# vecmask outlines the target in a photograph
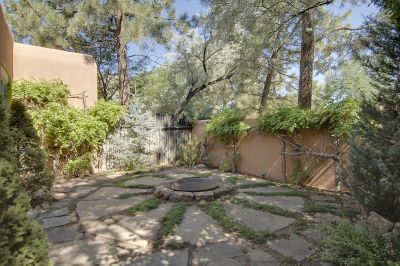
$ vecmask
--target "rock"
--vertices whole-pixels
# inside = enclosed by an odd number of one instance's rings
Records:
[[[264,231],[273,232],[279,230],[288,226],[295,221],[294,219],[280,216],[276,215],[270,213],[242,207],[238,205],[232,204],[224,204],[224,208],[227,210],[227,214],[239,222],[254,230],[259,231]]]
[[[125,260],[123,265],[154,266],[164,265],[179,266],[188,266],[188,248],[181,250],[162,250],[151,255],[132,258]]]
[[[32,194],[32,199],[42,199],[45,195],[46,194],[44,190],[42,189],[40,189],[36,191]]]
[[[119,212],[136,205],[145,200],[149,198],[149,196],[140,196],[138,197],[133,197],[126,199],[110,199],[90,201],[81,201],[76,204],[76,211],[79,217],[79,221],[82,222],[92,220],[96,220],[102,217],[108,216],[113,213]]]
[[[197,201],[206,200],[210,200],[210,201],[214,200],[214,192],[212,191],[206,191],[202,192],[198,192],[194,193],[195,195],[195,200]]]
[[[394,226],[394,224],[385,218],[373,211],[372,210],[366,220],[366,223],[370,226],[374,228],[380,232],[383,233],[389,232]]]
[[[301,212],[303,208],[304,204],[304,200],[302,197],[296,196],[253,196],[241,193],[239,193],[236,197],[241,198],[247,200],[254,203],[261,204],[273,205],[281,208],[287,210],[295,212]]]
[[[70,222],[70,220],[68,216],[62,216],[58,217],[46,218],[42,220],[42,225],[44,229],[51,228],[67,224],[71,223]]]
[[[28,216],[32,219],[34,219],[38,217],[39,213],[40,212],[36,209],[32,209],[28,212]]]
[[[400,222],[399,222],[395,224],[393,229],[392,232],[393,236],[398,239],[400,239]]]
[[[285,256],[288,257],[295,259],[297,261],[301,261],[311,255],[312,253],[311,248],[312,250],[312,245],[307,242],[295,234],[291,234],[288,239],[277,239],[269,241],[268,242],[268,246],[272,249]]]
[[[230,194],[233,190],[233,187],[228,185],[223,185],[225,186],[220,187],[215,190],[214,191],[214,197],[217,198],[221,197],[221,196]]]
[[[67,194],[65,193],[57,192],[53,194],[53,198],[58,201],[59,200],[61,200],[67,197]]]
[[[109,187],[105,187],[98,190],[92,194],[84,198],[83,200],[91,200],[110,199],[117,198],[121,195],[129,193],[132,193],[143,194],[149,193],[153,190],[147,189],[134,189],[136,188],[131,189],[127,188]]]
[[[51,209],[50,208],[50,204],[47,202],[45,202],[41,204],[40,207],[45,210]]]
[[[95,186],[80,186],[76,188],[75,191],[70,194],[70,197],[73,198],[79,198],[84,197],[97,190],[99,188]]]
[[[246,255],[242,249],[237,244],[230,242],[225,242],[206,246],[193,251],[192,254],[193,257],[191,263],[192,266],[211,265],[217,266],[221,265],[237,266],[246,265]]]
[[[270,254],[259,249],[255,249],[257,250],[250,250],[248,253],[250,261],[250,265],[253,266],[271,266],[280,265],[280,264],[279,260],[278,260]]]
[[[68,211],[68,207],[64,207],[64,208],[53,210],[46,213],[41,217],[45,218],[49,218],[53,217],[64,216],[68,215],[69,209]]]
[[[49,241],[54,244],[54,243],[58,243],[62,242],[71,241],[79,239],[82,235],[82,234],[77,231],[77,228],[69,226],[65,226],[67,227],[60,227],[48,230],[47,233]]]
[[[184,218],[182,222],[177,229],[175,235],[166,238],[166,243],[173,240],[178,241],[188,241],[192,244],[199,246],[203,246],[208,243],[214,243],[226,241],[228,240],[228,237],[219,226],[215,220],[214,220],[205,213],[199,209],[195,209],[191,207],[189,207],[186,212]]]
[[[208,167],[204,164],[197,164],[199,165],[195,165],[194,168],[199,169],[204,169]]]
[[[315,213],[314,216],[318,222],[324,225],[329,225],[333,223],[336,223],[345,221],[346,220],[342,217],[337,216],[330,213]]]
[[[168,199],[172,201],[192,201],[194,198],[194,194],[191,192],[182,192],[174,191],[169,194],[169,198]]]
[[[157,186],[166,182],[167,180],[163,178],[147,176],[143,177],[133,179],[126,181],[123,183],[125,186],[134,185],[142,185]]]

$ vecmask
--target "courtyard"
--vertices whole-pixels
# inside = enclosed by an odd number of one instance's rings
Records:
[[[82,179],[74,179],[55,182],[54,188],[54,200],[32,210],[30,215],[39,221],[45,230],[51,243],[50,258],[57,265],[232,265],[321,265],[313,257],[314,252],[325,235],[323,227],[332,223],[353,219],[357,214],[353,202],[344,193],[340,196],[309,189],[302,189],[241,175],[235,175],[207,169],[185,168],[166,168],[158,171],[136,174],[118,173],[114,172]],[[195,194],[192,198],[183,196],[171,198],[165,197],[156,198],[153,194],[160,185],[187,177],[217,180],[222,183],[226,189],[221,197],[214,199],[210,193]]]

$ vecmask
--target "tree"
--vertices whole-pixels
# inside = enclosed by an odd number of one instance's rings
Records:
[[[377,19],[371,19],[366,23],[366,28],[363,32],[362,44],[369,49],[361,57],[368,70],[373,86],[378,90],[371,100],[365,99],[361,106],[360,121],[356,127],[356,133],[351,146],[350,161],[350,186],[356,198],[367,211],[372,210],[395,222],[400,220],[400,145],[399,141],[400,129],[400,30],[396,23],[382,15]]]
[[[112,97],[116,90],[112,83],[113,77],[118,77],[118,89],[121,103],[126,103],[130,96],[129,78],[133,63],[143,63],[143,55],[128,55],[128,46],[133,43],[145,48],[148,40],[164,43],[170,38],[170,22],[174,16],[174,11],[169,0],[157,1],[130,1],[114,0],[106,1],[84,0],[74,0],[64,1],[52,0],[43,2],[39,0],[21,1],[7,0],[6,5],[9,20],[17,40],[24,41],[37,45],[87,53],[93,56],[98,64],[101,93],[107,100]],[[136,61],[138,57],[142,59]]]
[[[29,209],[29,199],[27,195],[23,193],[20,184],[20,178],[15,163],[15,158],[12,157],[11,136],[9,129],[4,106],[0,104],[0,200],[0,252],[1,260],[0,265],[48,265],[48,258],[47,254],[48,246],[47,240],[39,224],[28,217],[27,213]]]
[[[34,128],[33,123],[23,103],[19,101],[12,101],[10,111],[11,111],[9,123],[13,142],[13,151],[14,155],[17,160],[17,167],[18,167],[22,182],[22,186],[25,192],[29,195],[33,195],[34,192],[41,189],[48,191],[51,189],[54,177],[49,172],[47,168],[47,161],[46,156],[39,143],[40,141]]]

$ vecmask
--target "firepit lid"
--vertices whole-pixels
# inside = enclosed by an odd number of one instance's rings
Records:
[[[195,177],[185,177],[187,178],[182,178],[178,180],[173,181],[166,184],[167,187],[173,190],[179,191],[194,192],[205,191],[212,190],[218,188],[221,184],[218,180],[210,179],[206,179]]]

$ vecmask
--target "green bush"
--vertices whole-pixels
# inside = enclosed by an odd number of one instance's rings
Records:
[[[341,136],[348,137],[352,132],[352,127],[358,118],[357,113],[359,108],[357,102],[350,100],[346,100],[338,103],[332,103],[324,107],[313,109],[303,109],[296,107],[284,107],[271,109],[267,109],[257,120],[258,130],[264,133],[271,133],[292,134],[298,130],[305,129],[328,127],[330,130],[332,135],[340,137]]]
[[[179,158],[182,164],[186,166],[192,167],[199,163],[201,158],[199,157],[201,156],[200,152],[201,142],[197,138],[193,138],[190,142],[183,146],[179,151]]]
[[[326,230],[328,234],[327,238],[323,241],[322,246],[316,253],[316,257],[321,260],[330,262],[336,265],[346,265],[350,266],[367,265],[400,265],[400,246],[387,236],[378,233],[366,228],[348,223],[339,223],[339,224],[326,227]]]
[[[39,224],[28,217],[27,213],[29,209],[29,199],[27,195],[23,193],[20,184],[20,179],[14,162],[17,161],[12,157],[11,134],[8,128],[8,122],[4,111],[4,107],[0,104],[0,258],[0,265],[48,265],[49,263],[47,254],[48,246],[47,240]]]
[[[206,127],[206,131],[208,135],[214,137],[223,143],[232,145],[237,143],[240,137],[246,134],[250,128],[250,126],[244,122],[245,116],[240,110],[236,109],[226,109],[213,116],[209,122]]]
[[[47,167],[46,156],[39,144],[39,140],[30,117],[27,113],[24,104],[19,101],[12,101],[10,109],[10,117],[9,121],[10,129],[13,141],[13,151],[14,155],[17,160],[17,164],[22,182],[22,186],[24,190],[28,195],[32,195],[36,191],[42,189],[46,191],[50,190],[52,186],[54,178],[49,172]]]
[[[92,172],[91,158],[90,153],[86,153],[76,158],[72,159],[68,161],[67,162],[64,167],[64,172],[66,176],[71,177],[76,177],[83,176],[87,175]]]

